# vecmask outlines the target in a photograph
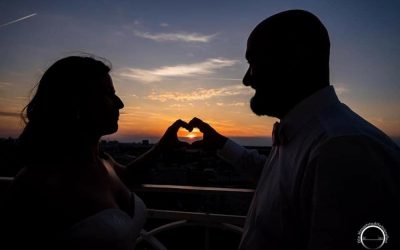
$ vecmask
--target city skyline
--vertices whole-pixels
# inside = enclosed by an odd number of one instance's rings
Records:
[[[58,59],[67,56],[87,53],[107,59],[112,65],[112,76],[117,93],[126,104],[121,113],[118,132],[104,138],[124,141],[157,140],[176,119],[191,120],[194,116],[204,119],[224,135],[236,138],[253,138],[259,144],[270,144],[269,136],[276,118],[258,117],[250,111],[249,100],[255,91],[242,85],[241,80],[247,69],[247,63],[244,57],[248,35],[260,21],[278,12],[290,9],[305,9],[317,15],[328,29],[331,40],[331,83],[335,88],[341,101],[393,138],[400,138],[400,85],[399,58],[400,28],[399,3],[395,1],[376,2],[372,1],[355,2],[311,1],[248,1],[244,2],[220,1],[107,1],[24,1],[0,3],[2,14],[0,18],[0,81],[0,137],[17,137],[23,127],[19,112],[28,103],[31,91],[45,70]],[[178,135],[185,138],[189,133],[183,130]]]

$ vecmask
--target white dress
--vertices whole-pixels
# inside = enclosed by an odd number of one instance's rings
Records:
[[[133,250],[135,247],[135,243],[138,236],[146,221],[146,208],[144,202],[136,195],[132,193],[131,198],[134,203],[134,211],[132,211],[133,215],[130,215],[120,209],[112,208],[103,210],[85,219],[74,225],[59,238],[61,239],[56,241],[61,243],[60,244],[59,248],[66,249],[86,249],[107,250]]]

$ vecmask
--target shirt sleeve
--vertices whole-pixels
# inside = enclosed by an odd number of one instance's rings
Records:
[[[396,249],[391,247],[398,244],[399,232],[399,193],[398,184],[399,162],[393,159],[393,155],[386,154],[382,147],[371,141],[362,137],[344,137],[328,141],[319,151],[308,167],[309,176],[313,176],[310,180],[312,184],[308,183],[309,188],[309,233],[308,250],[345,249],[363,249],[359,239],[362,228],[370,223],[378,223],[384,227],[391,239],[385,249]]]
[[[243,147],[228,139],[222,148],[217,152],[218,156],[235,167],[235,169],[246,176],[253,181],[257,181],[260,173],[262,169],[266,162],[267,158],[265,155],[259,154],[257,150],[250,150]]]

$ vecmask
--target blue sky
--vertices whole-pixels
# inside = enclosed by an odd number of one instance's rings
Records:
[[[0,1],[0,121],[0,136],[17,136],[23,126],[17,114],[29,100],[30,91],[46,68],[62,57],[84,52],[106,58],[112,63],[114,84],[126,107],[121,118],[119,133],[109,137],[121,140],[133,140],[160,135],[170,123],[179,118],[188,120],[195,116],[201,117],[229,136],[269,136],[275,119],[255,116],[251,111],[248,104],[253,92],[240,84],[247,65],[244,56],[247,38],[252,29],[261,21],[267,17],[281,11],[298,8],[310,11],[317,15],[326,26],[331,36],[331,84],[335,86],[341,100],[362,116],[393,137],[400,137],[400,60],[400,3],[396,1],[326,1],[120,1],[73,1]]]

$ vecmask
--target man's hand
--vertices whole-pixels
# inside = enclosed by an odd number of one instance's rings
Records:
[[[187,129],[188,131],[192,131],[193,127],[192,127],[187,123],[179,119],[179,120],[175,121],[166,131],[164,135],[162,137],[157,144],[157,148],[163,151],[180,148],[189,146],[189,144],[185,142],[180,141],[178,138],[177,133],[178,131],[181,127]]]
[[[193,142],[192,147],[198,147],[210,150],[217,150],[222,148],[225,143],[227,139],[226,137],[220,134],[208,124],[204,122],[198,118],[194,117],[188,124],[190,128],[198,128],[203,134],[203,140]]]

